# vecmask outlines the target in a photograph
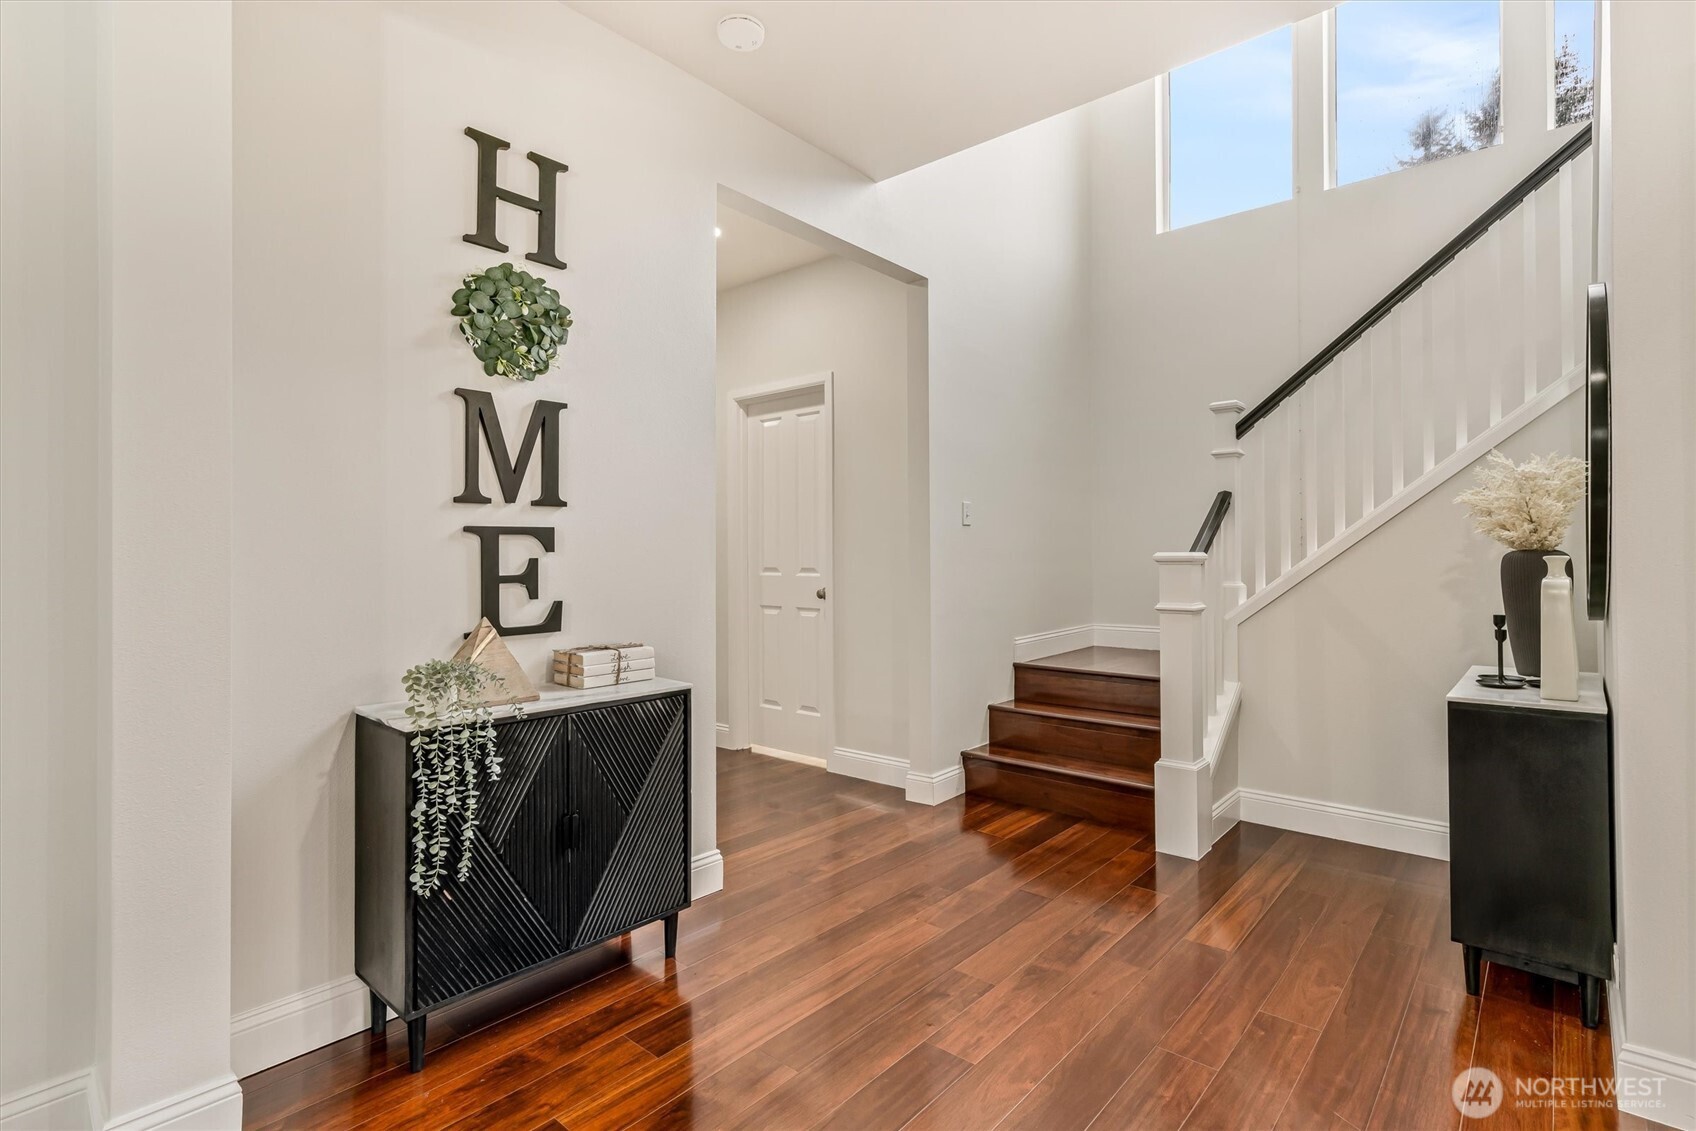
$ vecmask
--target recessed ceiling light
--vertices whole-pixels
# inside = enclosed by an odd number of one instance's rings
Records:
[[[715,238],[722,238],[722,227],[715,226],[714,230]]]
[[[742,14],[733,14],[723,17],[718,23],[718,36],[722,44],[731,50],[739,52],[751,52],[760,48],[765,38],[765,30],[761,21],[752,15]]]

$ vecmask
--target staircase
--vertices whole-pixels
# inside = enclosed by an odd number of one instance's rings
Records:
[[[989,744],[962,751],[967,793],[1146,831],[1154,828],[1154,765],[1160,755],[1160,653],[1120,648],[1091,647],[1014,665],[1014,699],[989,706]]]

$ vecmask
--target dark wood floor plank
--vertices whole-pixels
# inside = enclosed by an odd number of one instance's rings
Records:
[[[1263,1131],[1288,1098],[1293,1080],[1311,1053],[1318,1036],[1314,1030],[1265,1014],[1259,1014],[1193,1108],[1185,1126],[1210,1131]],[[1293,1125],[1308,1129],[1333,1125],[1328,1121]]]
[[[969,1068],[967,1064],[928,1044],[920,1044],[889,1069],[879,1075],[838,1108],[831,1118],[818,1126],[834,1131],[865,1131],[869,1128],[900,1128]]]
[[[1062,1131],[1087,1127],[1225,962],[1225,955],[1216,949],[1181,940],[1110,1013],[1066,1054],[1055,1067],[999,1125],[1005,1131]]]
[[[534,1126],[554,1118],[557,1112],[572,1096],[601,1091],[610,1083],[650,1069],[658,1061],[649,1052],[621,1037],[595,1057],[575,1061],[522,1088],[506,1093],[457,1119],[452,1110],[432,1109],[428,1118],[433,1126],[468,1131],[475,1128]]]
[[[1314,870],[1315,878],[1324,880],[1324,889],[1331,895],[1325,911],[1262,1007],[1266,1012],[1319,1031],[1325,1024],[1377,923],[1393,884],[1387,877],[1326,870]]]
[[[1497,974],[1504,969],[1492,965],[1486,985],[1487,990],[1479,1007],[1478,1032],[1472,1059],[1473,1067],[1490,1069],[1501,1079],[1507,1097],[1487,1122],[1491,1131],[1552,1131],[1554,1109],[1531,1102],[1521,1103],[1516,1091],[1521,1082],[1528,1083],[1553,1076],[1555,1063],[1554,1046],[1555,1016],[1551,1009],[1537,1002],[1544,995],[1552,1002],[1552,988],[1547,987],[1547,979],[1535,979],[1545,984],[1546,995],[1531,987],[1532,976],[1522,975],[1526,986],[1517,992],[1495,992],[1504,983],[1520,983],[1520,978],[1509,979]]]
[[[1226,956],[1219,971],[1160,1041],[1162,1047],[1215,1069],[1220,1068],[1250,1025],[1263,1002],[1285,974],[1293,958],[1329,905],[1325,896],[1297,889],[1283,891],[1235,952]]]
[[[630,1123],[630,1131],[688,1131],[695,1128],[713,1128],[726,1126],[742,1112],[793,1078],[796,1070],[754,1050],[667,1102]]]
[[[1235,950],[1275,902],[1300,870],[1306,855],[1305,843],[1297,837],[1286,837],[1270,849],[1212,906],[1186,937],[1192,941],[1226,950]]]
[[[1408,1128],[1428,1128],[1432,1131],[1450,1131],[1460,1125],[1460,1114],[1449,1093],[1454,1079],[1470,1066],[1477,1030],[1479,1000],[1461,991],[1422,981],[1416,985],[1408,1005],[1390,1059],[1366,1126],[1367,1131],[1403,1131]]]
[[[733,1127],[756,1131],[763,1128],[810,1126],[819,1122],[983,995],[989,984],[951,970],[913,994],[876,1021],[830,1049],[820,1050],[807,1067],[761,1102],[751,1107]],[[778,1059],[761,1050],[760,1055],[772,1060]]]
[[[1294,1131],[1327,1123],[1337,1115],[1357,1127],[1365,1127],[1388,1065],[1415,981],[1423,951],[1381,935],[1369,939],[1286,1105],[1279,1126]]]
[[[1178,1131],[1214,1078],[1215,1070],[1157,1047],[1129,1078],[1090,1125],[1091,1131]]]

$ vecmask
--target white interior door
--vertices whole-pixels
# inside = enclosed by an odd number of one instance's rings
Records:
[[[829,595],[832,555],[832,431],[827,387],[823,384],[747,402],[745,462],[749,577],[749,673],[753,745],[824,760],[830,751],[833,647]]]

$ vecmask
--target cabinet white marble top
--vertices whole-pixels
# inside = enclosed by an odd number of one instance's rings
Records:
[[[1542,699],[1538,688],[1532,687],[1511,690],[1485,687],[1476,682],[1479,675],[1497,671],[1493,665],[1472,667],[1447,696],[1448,702],[1606,715],[1608,710],[1601,674],[1581,672],[1578,677],[1579,700],[1575,701]],[[1509,666],[1507,674],[1518,674]]]
[[[589,689],[574,689],[548,683],[539,688],[540,699],[518,705],[527,713],[541,712],[582,705],[612,702],[663,693],[691,689],[691,684],[667,679],[655,678],[648,680]],[[355,707],[355,714],[403,731],[410,731],[405,700]],[[515,711],[512,705],[492,708],[495,718],[511,716]]]

